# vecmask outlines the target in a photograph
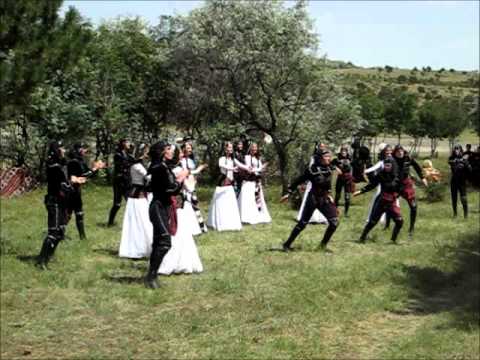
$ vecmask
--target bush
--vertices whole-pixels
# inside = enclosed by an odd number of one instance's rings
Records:
[[[445,189],[445,185],[444,185],[440,183],[429,183],[427,187],[425,189],[425,200],[430,203],[439,202],[443,200],[444,198]]]

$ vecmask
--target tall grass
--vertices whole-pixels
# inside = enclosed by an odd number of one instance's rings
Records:
[[[363,227],[370,195],[355,199],[348,219],[344,217],[331,243],[332,256],[316,251],[325,229],[322,225],[308,226],[295,243],[303,248],[299,251],[287,254],[267,251],[269,247],[285,240],[294,224],[295,211],[288,206],[279,204],[280,188],[272,185],[267,192],[273,223],[268,225],[247,226],[240,232],[211,232],[196,239],[205,270],[202,274],[161,277],[163,287],[157,291],[146,290],[141,281],[148,265],[146,260],[134,261],[119,259],[117,255],[121,228],[105,228],[111,200],[111,189],[103,185],[89,184],[84,188],[87,241],[79,240],[74,224],[69,224],[67,240],[60,244],[49,271],[39,271],[33,265],[33,257],[38,253],[46,227],[46,214],[42,202],[44,190],[40,189],[19,198],[1,201],[1,358],[273,358],[300,357],[331,358],[479,358],[479,294],[480,290],[479,203],[478,193],[468,193],[472,211],[469,220],[452,219],[449,202],[430,203],[420,200],[417,230],[413,240],[408,240],[405,229],[401,234],[398,247],[389,243],[390,234],[379,227],[373,230],[370,241],[365,245],[355,244]],[[199,197],[206,212],[213,188],[200,188]],[[408,206],[402,201],[402,210],[408,226]],[[419,199],[424,197],[423,191],[419,190]],[[122,211],[116,222],[121,223]]]

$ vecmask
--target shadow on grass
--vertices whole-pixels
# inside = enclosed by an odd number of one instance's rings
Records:
[[[114,283],[125,284],[143,284],[143,280],[144,280],[143,276],[140,277],[136,276],[122,276],[108,275],[104,275],[103,277],[104,279]]]
[[[92,250],[93,252],[98,253],[105,255],[111,256],[117,258],[118,258],[118,251],[117,249],[101,248],[97,248]]]
[[[445,272],[434,267],[403,266],[403,271],[406,276],[401,279],[406,282],[409,289],[410,301],[406,309],[398,312],[402,314],[432,314],[444,312],[451,312],[453,316],[452,326],[463,329],[471,329],[478,326],[480,319],[480,239],[477,233],[471,234],[454,247],[450,246],[445,246],[439,249],[440,260],[453,264],[455,270],[451,272]]]
[[[38,255],[18,255],[16,258],[21,261],[27,263],[31,264],[35,264],[38,258]]]

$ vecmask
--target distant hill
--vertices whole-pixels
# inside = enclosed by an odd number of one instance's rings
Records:
[[[480,80],[479,71],[462,71],[454,69],[432,69],[428,67],[408,69],[402,69],[389,66],[368,68],[357,66],[350,62],[335,60],[321,59],[328,67],[332,68],[339,76],[340,80],[346,86],[357,87],[357,94],[359,89],[369,89],[378,93],[384,87],[398,87],[414,93],[418,96],[420,101],[425,100],[442,97],[460,97],[468,102],[473,102],[475,97],[479,96]]]

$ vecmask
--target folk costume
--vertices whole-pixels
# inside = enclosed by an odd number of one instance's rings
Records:
[[[464,213],[464,217],[467,218],[468,216],[468,204],[466,191],[467,183],[467,179],[471,170],[471,166],[469,162],[467,157],[463,155],[461,146],[456,145],[451,155],[448,160],[451,170],[451,178],[450,185],[452,205],[453,213],[456,218],[457,214],[457,205],[458,193],[460,193],[460,201],[461,201]]]
[[[321,149],[317,151],[312,164],[305,170],[303,175],[300,176],[292,182],[288,189],[289,195],[295,190],[298,185],[307,181],[311,181],[312,188],[308,194],[305,206],[300,220],[294,228],[286,242],[282,246],[284,251],[292,250],[291,246],[297,236],[301,233],[308,223],[315,209],[318,209],[326,218],[328,222],[328,226],[324,234],[324,236],[320,245],[322,249],[325,249],[329,241],[339,224],[338,219],[337,209],[331,195],[331,188],[332,176],[335,169],[331,164],[326,165],[322,164],[322,156],[329,154],[328,150]]]
[[[61,142],[54,142],[50,144],[48,158],[46,164],[47,186],[47,192],[44,201],[47,210],[48,220],[47,219],[48,226],[47,235],[43,242],[41,250],[37,260],[37,266],[45,270],[49,261],[53,255],[60,241],[64,239],[67,220],[67,203],[69,195],[73,192],[73,188],[70,182],[67,170],[66,162],[62,155],[60,149],[62,146]]]
[[[240,215],[242,223],[254,224],[263,223],[270,223],[272,219],[268,211],[265,200],[261,180],[264,167],[260,158],[252,155],[246,155],[244,159],[244,163],[237,161],[237,165],[247,173],[243,180],[240,194],[238,198],[238,204],[240,211]]]
[[[221,175],[210,203],[207,225],[218,231],[235,230],[241,230],[242,227],[240,215],[233,185],[234,181],[234,173],[237,169],[236,162],[232,156],[225,156],[220,157],[218,164],[220,169]]]
[[[153,226],[149,218],[149,204],[150,206],[148,187],[151,177],[148,173],[141,159],[130,167],[131,186],[127,196],[127,202],[123,222],[121,240],[119,250],[119,257],[138,259],[148,257],[152,253],[153,231]]]

